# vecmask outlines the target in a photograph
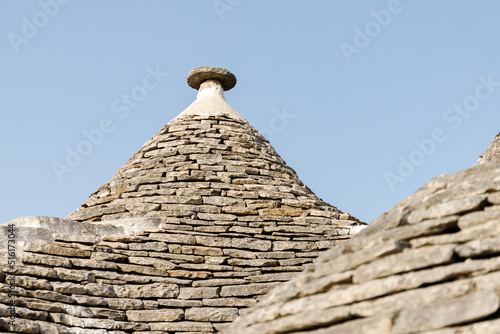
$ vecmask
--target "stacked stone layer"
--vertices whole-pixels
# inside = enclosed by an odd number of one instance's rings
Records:
[[[5,267],[1,279],[0,328],[11,332],[30,333],[134,333],[138,334],[183,333],[210,333],[219,331],[236,318],[242,309],[252,305],[262,296],[278,285],[296,276],[324,250],[347,238],[364,225],[351,216],[322,201],[304,185],[262,136],[246,122],[226,115],[188,116],[174,119],[139,150],[108,183],[98,189],[78,210],[39,233],[45,239],[37,241],[31,236],[26,238],[19,255],[17,272]],[[13,326],[8,323],[8,284],[16,286],[16,308],[18,316]],[[136,226],[133,233],[112,230],[112,226],[129,226],[133,222]],[[40,223],[34,218],[19,226],[25,230]],[[67,225],[75,227],[70,233],[63,228]]]
[[[259,334],[298,333],[321,334],[358,333],[412,333],[445,334],[472,333],[500,333],[500,155],[485,154],[489,160],[457,173],[438,177],[427,183],[423,188],[388,211],[351,239],[326,252],[299,277],[276,288],[229,327],[224,333]],[[498,143],[498,136],[487,152]]]

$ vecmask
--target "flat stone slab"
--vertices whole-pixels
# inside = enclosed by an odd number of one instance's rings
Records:
[[[229,90],[235,86],[237,81],[235,75],[226,69],[217,67],[202,66],[194,69],[189,72],[187,78],[187,82],[189,86],[193,88],[198,90],[201,84],[205,81],[210,79],[219,81],[222,85],[225,91]]]

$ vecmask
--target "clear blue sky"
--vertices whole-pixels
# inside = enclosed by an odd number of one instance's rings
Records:
[[[256,128],[269,138],[277,151],[319,197],[363,220],[369,222],[415,191],[434,176],[457,171],[471,166],[500,130],[500,44],[497,37],[500,27],[500,2],[494,0],[472,1],[377,1],[209,0],[205,1],[55,0],[0,0],[0,74],[1,222],[28,215],[67,216],[113,175],[144,143],[195,99],[196,92],[185,84],[187,71],[202,65],[225,67],[237,75],[238,85],[226,94],[227,101]],[[101,125],[107,131],[89,147],[84,132],[93,133]],[[71,168],[66,162],[69,149],[86,153],[81,161],[73,160]],[[54,171],[54,162],[72,169],[58,176]],[[144,77],[156,70],[156,82],[148,77],[145,90]],[[129,103],[121,99],[133,95]]]

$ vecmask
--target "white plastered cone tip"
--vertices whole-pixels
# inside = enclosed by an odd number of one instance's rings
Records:
[[[216,68],[203,67],[204,70],[203,75],[207,79],[199,84],[197,99],[187,108],[177,116],[174,120],[177,120],[181,118],[193,116],[227,116],[247,122],[243,116],[242,116],[227,103],[224,97],[224,83],[223,85],[224,78],[220,78],[220,71],[217,72],[218,75],[212,80],[210,69],[214,69]],[[190,80],[190,76],[188,76],[188,83]],[[233,77],[235,76],[226,70]],[[194,71],[198,69],[194,69],[190,74]],[[195,72],[195,75],[200,72]],[[234,82],[237,80],[234,77]]]

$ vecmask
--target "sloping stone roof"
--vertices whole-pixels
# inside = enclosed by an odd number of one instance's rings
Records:
[[[98,188],[80,208],[65,219],[46,217],[25,217],[7,223],[15,225],[17,240],[17,262],[14,268],[4,266],[0,278],[0,328],[11,332],[30,333],[142,333],[209,333],[218,331],[236,318],[241,310],[255,303],[257,299],[282,282],[291,279],[303,270],[305,264],[313,262],[320,252],[349,237],[365,225],[353,217],[324,202],[302,183],[296,174],[254,128],[225,101],[223,92],[235,84],[229,72],[211,68],[203,68],[190,73],[199,79],[192,82],[199,90],[196,101],[162,129],[136,153],[129,160],[108,183]],[[10,324],[8,305],[13,303],[18,317]],[[210,78],[212,70],[217,76],[217,81]],[[14,289],[14,296],[9,298],[9,289]],[[6,239],[1,244],[3,250],[7,248]]]
[[[477,162],[478,164],[490,161],[497,156],[500,152],[500,132],[495,138],[494,140],[489,146],[485,152],[480,157]]]
[[[225,333],[253,334],[280,333],[334,334],[343,333],[420,333],[447,334],[470,333],[500,333],[500,159],[497,136],[479,164],[458,173],[436,177],[415,193],[378,218],[356,236],[326,252],[308,269],[295,279],[276,288],[235,322]]]

